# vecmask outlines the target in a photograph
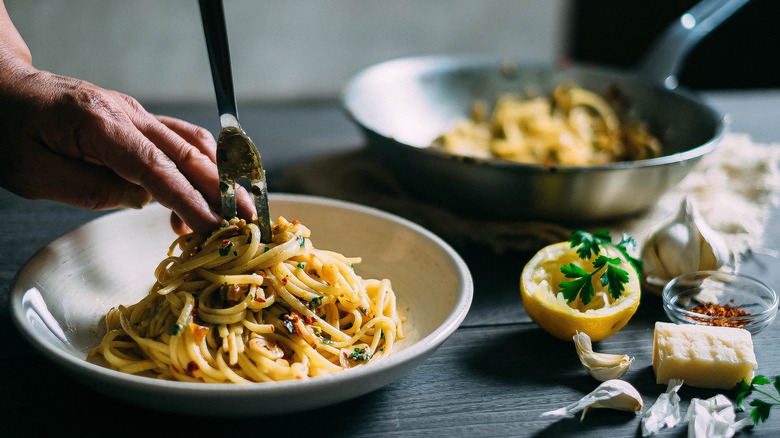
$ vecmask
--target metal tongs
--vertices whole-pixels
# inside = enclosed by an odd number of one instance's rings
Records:
[[[222,0],[199,0],[201,15],[220,117],[221,131],[218,137],[216,154],[222,205],[222,212],[225,219],[237,216],[235,186],[241,178],[246,178],[250,183],[257,213],[262,243],[271,243],[271,231],[266,178],[259,153],[253,143],[240,126],[238,121],[236,101],[233,84],[228,41]]]

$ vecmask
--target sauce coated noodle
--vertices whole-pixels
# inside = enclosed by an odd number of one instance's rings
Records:
[[[106,316],[107,333],[99,346],[90,353],[91,362],[102,358],[112,368],[123,372],[179,381],[240,383],[302,379],[336,372],[375,361],[390,353],[396,340],[403,338],[403,317],[396,311],[396,298],[389,280],[361,279],[352,267],[361,260],[312,247],[309,229],[299,222],[279,218],[273,229],[273,244],[262,244],[257,224],[235,219],[224,223],[209,236],[191,234],[179,237],[171,246],[168,257],[161,262],[155,272],[157,281],[146,297],[136,304],[112,309]]]
[[[661,156],[660,142],[648,132],[644,124],[637,120],[621,120],[616,110],[602,97],[592,92],[570,84],[557,86],[550,97],[525,98],[512,94],[503,95],[496,101],[492,114],[488,116],[488,104],[483,101],[474,102],[471,118],[457,120],[452,130],[440,136],[433,142],[433,146],[442,148],[456,155],[486,158],[495,158],[524,163],[575,165],[594,165],[620,161],[639,160]]]

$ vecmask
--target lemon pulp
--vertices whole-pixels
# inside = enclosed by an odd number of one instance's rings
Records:
[[[629,278],[620,297],[616,298],[611,297],[606,286],[602,286],[599,280],[601,272],[593,276],[592,281],[594,294],[589,304],[584,304],[579,296],[569,304],[563,296],[558,285],[563,281],[569,281],[560,270],[562,266],[575,263],[588,272],[593,272],[592,262],[595,256],[588,260],[580,259],[575,249],[570,247],[569,242],[561,242],[545,247],[533,256],[522,271],[520,285],[523,304],[528,315],[537,325],[557,338],[568,341],[579,331],[587,334],[594,341],[605,339],[623,328],[637,310],[640,301],[641,291],[639,276],[635,269],[616,248],[607,246],[603,248],[609,257],[619,257],[621,261],[619,267],[628,273]]]

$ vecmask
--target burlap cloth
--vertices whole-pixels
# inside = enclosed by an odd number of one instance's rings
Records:
[[[588,225],[588,230],[609,229],[616,238],[625,232],[634,237],[640,247],[649,233],[673,217],[685,195],[696,202],[705,221],[725,238],[730,249],[738,256],[754,251],[767,253],[771,251],[762,247],[762,237],[780,190],[780,173],[778,166],[780,143],[760,144],[753,142],[748,135],[731,133],[725,136],[718,148],[703,158],[684,180],[660,199],[656,206],[639,216],[609,223]],[[340,199],[374,207],[406,218],[423,226],[455,245],[472,244],[487,246],[497,253],[512,251],[524,252],[535,251],[548,244],[568,239],[572,229],[558,224],[542,222],[473,220],[459,217],[430,203],[411,197],[392,176],[363,149],[322,157],[293,167],[280,177],[277,188],[284,192],[308,194]]]

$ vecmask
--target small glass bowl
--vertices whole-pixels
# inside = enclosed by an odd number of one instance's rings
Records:
[[[679,323],[718,326],[741,327],[755,335],[772,323],[776,316],[778,305],[778,296],[776,292],[761,281],[745,275],[719,271],[700,271],[678,276],[664,286],[662,294],[664,309],[668,317],[674,322]],[[712,316],[692,311],[697,305],[702,306],[714,305],[721,308],[726,307],[735,310],[732,314],[744,311],[747,315],[721,316]]]

